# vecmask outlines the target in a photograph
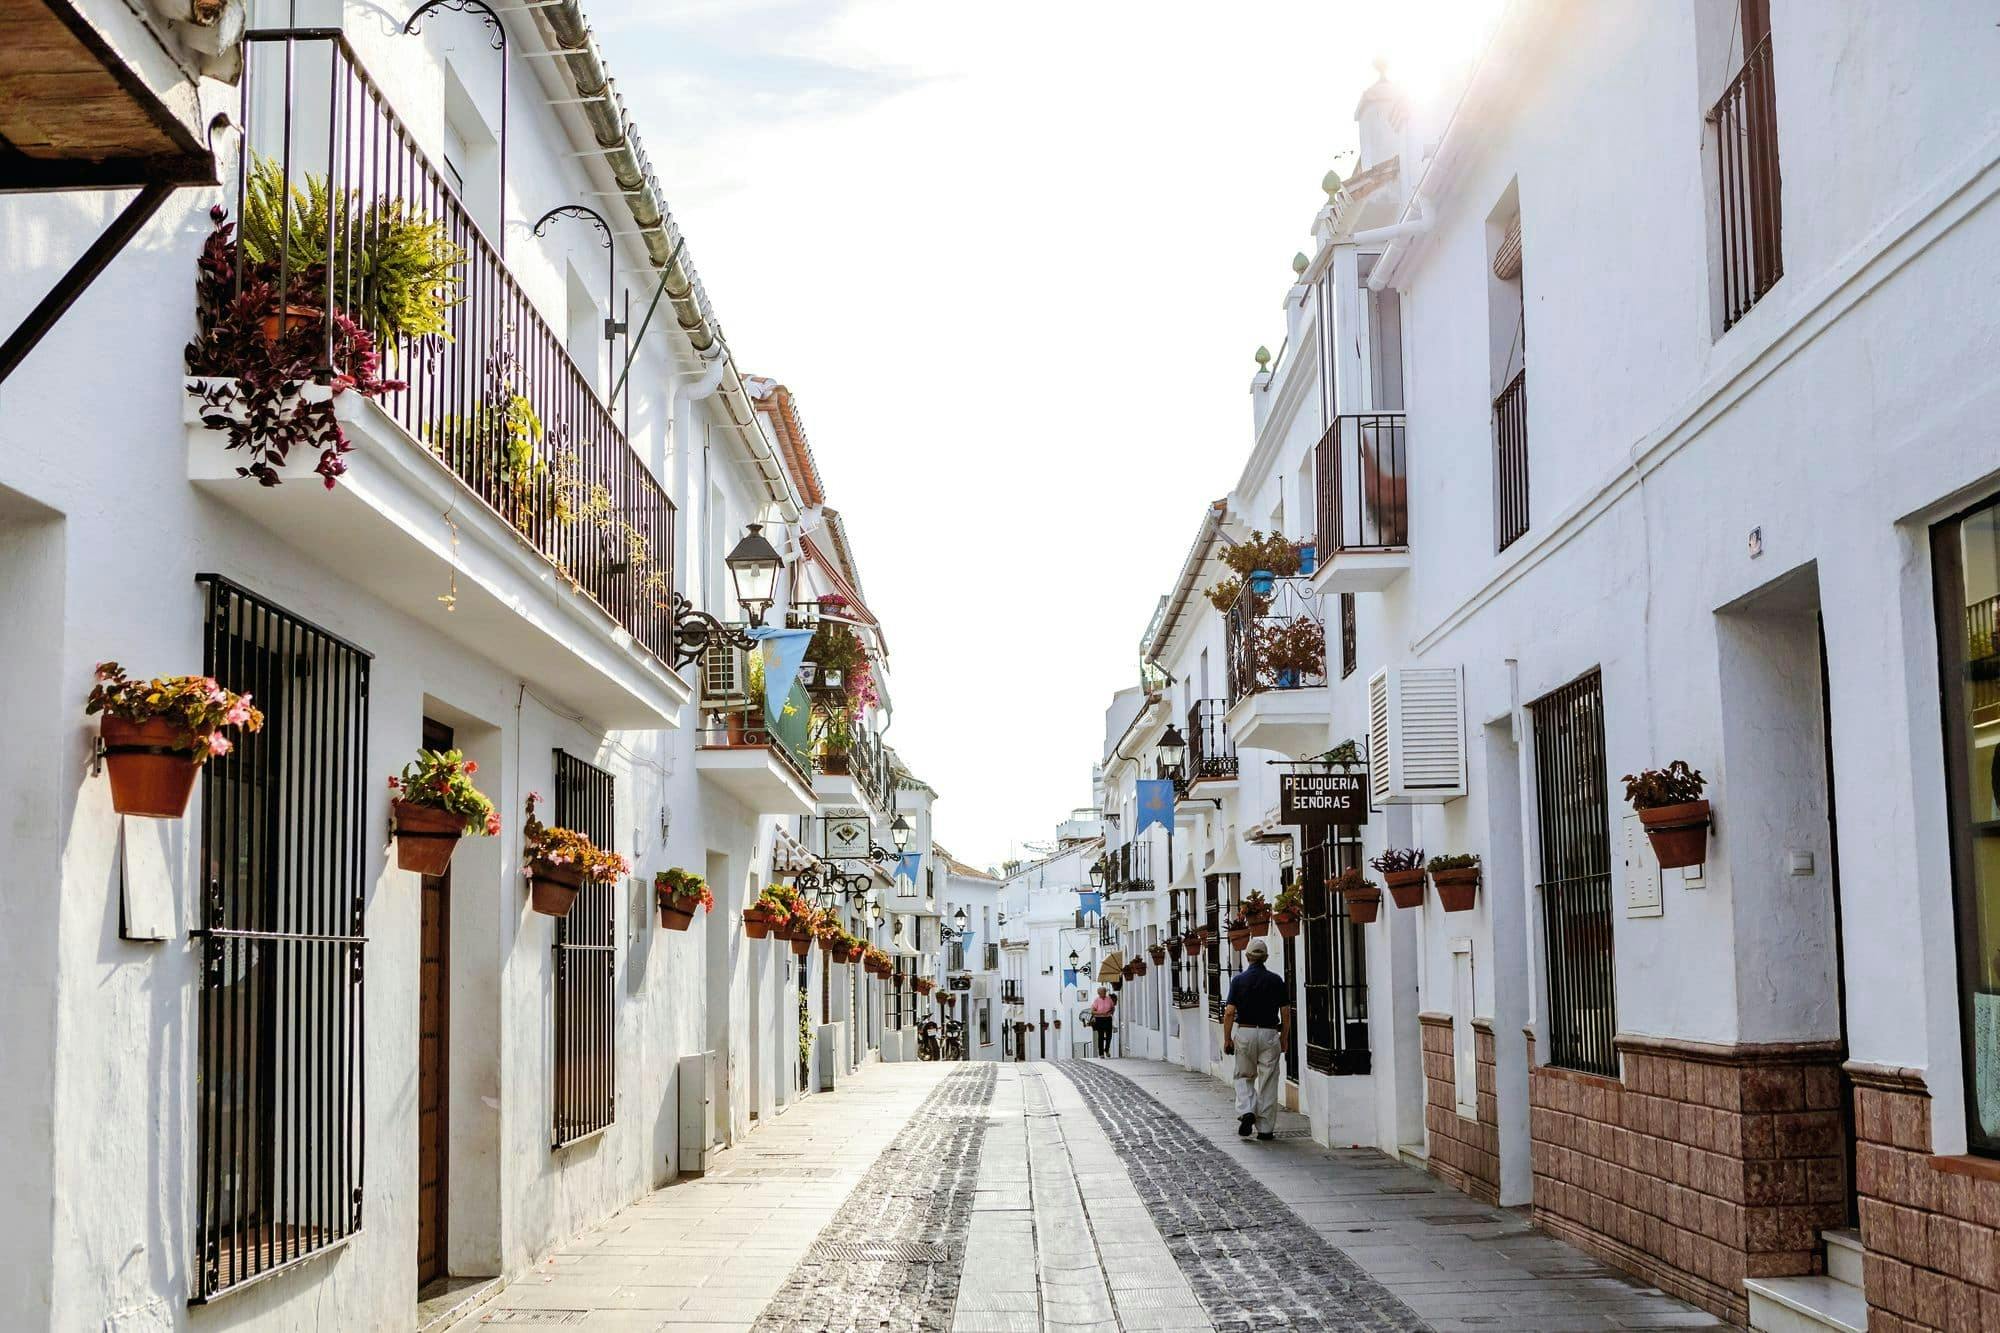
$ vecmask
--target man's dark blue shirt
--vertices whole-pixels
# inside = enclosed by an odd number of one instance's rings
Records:
[[[1279,1010],[1291,1004],[1289,991],[1282,977],[1254,960],[1231,980],[1226,997],[1226,1004],[1236,1007],[1236,1024],[1248,1027],[1277,1028],[1279,1024]]]

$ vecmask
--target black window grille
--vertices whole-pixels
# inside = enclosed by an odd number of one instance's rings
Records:
[[[1220,876],[1210,875],[1205,878],[1204,916],[1206,935],[1206,986],[1209,1016],[1219,1022],[1223,1012],[1222,970],[1223,930]]]
[[[199,910],[202,956],[195,1119],[198,1171],[191,1301],[196,1304],[337,1244],[361,1226],[364,1134],[363,1060],[364,844],[369,790],[366,748],[371,655],[217,575],[202,575],[207,611],[203,671],[231,690],[250,693],[267,720],[260,733],[237,733],[234,749],[204,766],[201,834],[206,881]]]
[[[1356,593],[1341,593],[1340,598],[1341,659],[1341,678],[1345,679],[1354,673],[1358,666],[1357,634]]]
[[[1281,937],[1282,973],[1290,996],[1298,995],[1301,978],[1298,969],[1298,940],[1294,937]],[[1297,1010],[1294,1005],[1292,1040],[1288,1041],[1284,1053],[1285,1077],[1296,1084],[1300,1076],[1300,1050],[1302,1043],[1296,1038]],[[1295,865],[1287,864],[1280,868],[1281,891],[1288,889],[1295,883],[1297,872]]]
[[[1530,529],[1528,436],[1525,409],[1525,368],[1521,368],[1493,402],[1496,475],[1496,549],[1504,551]]]
[[[1716,133],[1719,230],[1723,327],[1730,328],[1783,276],[1781,188],[1772,51],[1767,0],[1745,0],[1740,7],[1744,46],[1749,55],[1706,117]]]
[[[1550,1064],[1615,1077],[1617,1073],[1614,951],[1610,842],[1601,675],[1594,671],[1530,704],[1533,717],[1542,878],[1540,886],[1545,930]]]
[[[1339,1075],[1368,1074],[1371,1069],[1367,1007],[1365,931],[1348,917],[1345,898],[1328,890],[1332,876],[1361,864],[1362,854],[1358,830],[1350,827],[1305,826],[1300,869],[1303,905],[1305,1045],[1308,1067],[1323,1073]]]
[[[553,1005],[554,1056],[552,1146],[559,1148],[606,1128],[615,1118],[615,904],[617,885],[586,881],[568,914],[555,923]],[[558,749],[554,753],[555,782],[554,823],[587,835],[599,848],[612,849],[615,840],[614,779],[610,774]]]

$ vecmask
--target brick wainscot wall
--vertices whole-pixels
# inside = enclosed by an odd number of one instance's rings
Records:
[[[1499,1161],[1494,1038],[1489,1019],[1473,1019],[1476,1075],[1475,1118],[1467,1118],[1458,1112],[1454,1054],[1455,1050],[1453,1019],[1448,1014],[1421,1013],[1423,1061],[1426,1084],[1425,1124],[1428,1131],[1428,1168],[1432,1173],[1459,1191],[1489,1203],[1499,1202]]]
[[[1902,1333],[1906,1330],[2000,1330],[2000,1160],[1932,1154],[1930,1097],[1920,1071],[1856,1063],[1845,1066],[1855,1087],[1856,1169],[1871,1333]]]
[[[1817,1233],[1845,1223],[1847,1190],[1839,1042],[1718,1044],[1634,1036],[1618,1037],[1624,1076],[1616,1079],[1534,1064],[1534,1037],[1530,1033],[1530,1129],[1536,1225],[1680,1297],[1739,1324],[1748,1321],[1745,1277],[1812,1274],[1823,1270]]]

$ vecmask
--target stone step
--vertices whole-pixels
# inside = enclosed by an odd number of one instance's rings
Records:
[[[1863,1255],[1864,1249],[1859,1231],[1854,1228],[1838,1228],[1821,1232],[1826,1248],[1826,1267],[1827,1275],[1857,1288],[1865,1288]]]
[[[1826,1276],[1751,1278],[1745,1284],[1749,1299],[1750,1327],[1763,1333],[1866,1333],[1868,1323],[1866,1299],[1860,1287]]]

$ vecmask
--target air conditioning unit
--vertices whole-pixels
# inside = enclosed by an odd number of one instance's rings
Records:
[[[749,677],[747,657],[743,650],[722,641],[711,639],[702,656],[702,697],[704,705],[745,702],[749,696]]]
[[[1406,667],[1379,669],[1369,681],[1369,765],[1371,800],[1376,805],[1445,803],[1467,795],[1463,673],[1459,667]]]

